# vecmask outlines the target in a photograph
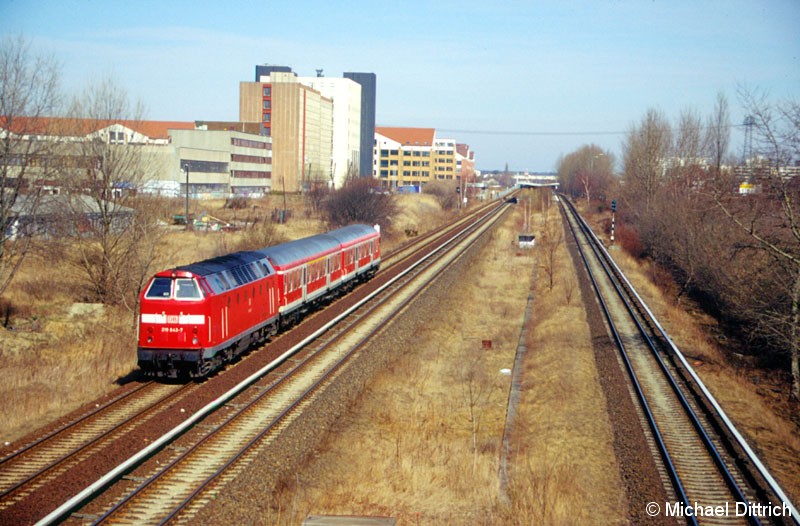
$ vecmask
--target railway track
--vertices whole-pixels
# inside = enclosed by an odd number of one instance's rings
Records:
[[[613,261],[609,254],[566,199],[560,201],[605,316],[607,325],[619,351],[619,359],[630,380],[630,390],[639,407],[654,455],[660,459],[660,470],[667,492],[672,495],[672,503],[650,503],[657,506],[646,510],[654,516],[672,516],[693,524],[800,524],[796,510],[735,428]]]
[[[119,438],[130,433],[138,426],[159,414],[160,409],[168,407],[193,390],[193,385],[171,385],[148,382],[134,387],[27,444],[0,459],[0,513],[67,471],[74,468],[93,455],[101,454]]]
[[[358,356],[361,346],[357,343],[341,344],[344,338],[356,338],[362,343],[379,331],[389,314],[377,315],[375,311],[385,309],[393,313],[404,308],[396,290],[408,290],[400,283],[422,279],[419,275],[452,245],[475,234],[488,219],[465,221],[458,234],[434,233],[429,236],[436,248],[423,241],[425,256],[410,251],[391,263],[368,284],[353,291],[366,293],[370,284],[391,281],[382,292],[369,293],[368,307],[354,307],[342,316],[354,320],[346,323],[339,320],[324,325],[320,333],[301,342],[298,349],[287,351],[279,363],[271,363],[222,396],[135,455],[100,479],[43,519],[42,523],[66,520],[77,509],[83,507],[73,519],[82,523],[86,521],[121,522],[132,521],[138,523],[161,522],[164,518],[189,517],[200,507],[209,493],[235,476],[250,456],[269,444],[271,436],[279,433],[328,384],[334,380],[344,364]],[[97,497],[113,486],[109,494],[124,493],[128,497],[116,498],[116,504],[110,506]],[[492,206],[485,216],[497,216],[504,206]],[[365,328],[371,319],[380,320],[371,328]],[[152,497],[165,494],[181,496],[172,498]],[[407,271],[403,267],[414,264],[416,271]],[[338,335],[330,332],[332,326],[338,326]],[[325,334],[323,343],[319,343],[320,334]],[[311,340],[317,341],[312,349]]]
[[[83,487],[109,469],[113,458],[127,451],[140,449],[141,441],[150,442],[154,429],[177,423],[186,418],[183,407],[198,408],[224,390],[214,385],[220,378],[212,378],[203,386],[193,383],[181,385],[148,382],[121,387],[109,400],[97,404],[51,430],[30,437],[14,448],[6,448],[0,461],[0,523],[31,523],[56,507],[55,499],[67,499],[74,494],[73,487]],[[472,221],[473,214],[469,214],[453,223],[427,232],[384,256],[384,270],[374,282],[384,280],[436,246],[437,242],[454,230]],[[249,375],[230,366],[222,374],[243,378]],[[475,211],[479,213],[491,209],[492,204]],[[285,334],[291,341],[291,332],[302,332],[302,328]],[[346,304],[349,300],[344,298],[337,303]],[[269,347],[281,348],[273,342]],[[259,366],[251,363],[250,368]]]

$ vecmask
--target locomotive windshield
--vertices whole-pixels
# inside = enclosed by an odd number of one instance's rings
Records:
[[[169,299],[171,295],[171,290],[172,280],[169,278],[156,277],[152,282],[146,294],[146,298],[153,299]]]
[[[149,299],[169,299],[171,298],[179,300],[197,300],[202,299],[202,294],[195,280],[190,278],[183,278],[175,279],[164,277],[155,277],[145,295]]]
[[[201,299],[202,297],[198,286],[194,279],[176,279],[175,296],[176,299]]]

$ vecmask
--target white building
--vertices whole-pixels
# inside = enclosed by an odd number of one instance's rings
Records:
[[[349,172],[358,175],[359,171],[360,157],[361,109],[361,85],[348,78],[320,77],[298,77],[299,82],[319,92],[323,96],[333,100],[333,138],[331,166],[334,187],[341,187]]]

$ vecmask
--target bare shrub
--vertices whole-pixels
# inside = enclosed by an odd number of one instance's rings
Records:
[[[274,245],[283,241],[283,237],[278,232],[275,223],[266,221],[262,221],[254,224],[244,232],[238,242],[233,243],[229,246],[235,251],[257,250]]]
[[[382,192],[371,179],[363,178],[349,178],[342,188],[330,194],[324,205],[324,215],[332,227],[344,226],[356,223],[378,224],[387,229],[391,224],[391,217],[395,212],[395,206],[391,196]]]
[[[453,210],[458,204],[459,198],[459,194],[456,193],[456,188],[455,183],[443,181],[432,181],[423,187],[423,193],[435,196],[436,200],[443,210]]]
[[[645,256],[645,249],[638,231],[636,228],[628,224],[621,223],[616,226],[616,239],[620,246],[635,258],[640,259]]]

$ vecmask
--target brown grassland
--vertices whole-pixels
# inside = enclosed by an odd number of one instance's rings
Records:
[[[628,519],[628,506],[611,442],[611,431],[595,365],[575,270],[565,247],[556,247],[554,265],[548,271],[542,245],[529,252],[519,252],[512,241],[522,227],[522,206],[518,206],[476,257],[465,264],[463,273],[430,312],[428,324],[399,347],[389,366],[369,384],[347,416],[339,420],[326,441],[297,472],[295,482],[272,497],[274,516],[262,518],[264,523],[298,524],[308,513],[392,515],[402,524],[510,524],[623,523]],[[62,261],[35,255],[26,262],[7,295],[20,312],[13,322],[14,330],[0,330],[0,441],[12,441],[108,392],[136,368],[134,314],[123,308],[83,304],[79,275]],[[793,410],[775,390],[767,374],[731,365],[710,335],[712,322],[675,304],[650,266],[614,251],[615,257],[681,349],[687,353],[726,410],[748,436],[795,502],[800,500],[800,429],[791,419]],[[510,378],[499,371],[512,367],[527,297],[534,291],[532,330],[525,336],[524,386],[514,432],[511,479],[504,496],[499,489],[498,471]],[[244,233],[175,232],[166,236],[159,266],[180,265],[236,249]],[[405,240],[404,230],[423,232],[447,218],[431,196],[402,196],[393,232],[386,232],[384,252]],[[297,238],[324,230],[325,224],[308,213],[302,200],[288,199],[294,214],[288,224],[274,227],[273,240]],[[221,203],[207,203],[210,214],[228,219]],[[263,210],[280,207],[280,197],[270,197],[260,204]],[[534,230],[542,230],[542,216],[532,215]]]
[[[424,330],[392,337],[406,340],[346,417],[340,420],[318,452],[275,499],[270,516],[261,517],[268,524],[299,524],[307,514],[356,515],[386,515],[398,518],[398,524],[511,524],[622,523],[628,514],[613,450],[611,431],[594,362],[593,351],[571,260],[563,243],[557,246],[555,286],[549,289],[536,251],[519,251],[514,242],[523,225],[522,207],[518,207],[491,236],[491,241],[462,268],[457,284],[433,300]],[[502,491],[498,473],[511,378],[500,370],[513,368],[527,297],[532,290],[535,296],[532,332],[522,335],[528,347],[522,395],[511,440],[512,459],[508,486]],[[541,239],[541,214],[532,216],[536,237]],[[551,218],[558,222],[557,208],[551,207]],[[490,349],[482,341],[491,341]]]
[[[0,329],[0,418],[4,422],[0,432],[0,442],[11,442],[109,392],[124,378],[136,369],[136,334],[134,313],[123,307],[86,304],[80,273],[64,260],[46,252],[33,252],[25,261],[5,297],[17,311],[10,324],[13,330]],[[282,196],[273,196],[251,202],[247,209],[233,210],[224,208],[224,201],[192,202],[192,212],[198,215],[203,211],[222,220],[250,224],[259,219],[258,227],[269,229],[267,237],[274,243],[319,233],[326,229],[324,222],[310,212],[308,203],[298,196],[287,196],[286,205],[292,216],[286,224],[274,225],[263,222],[272,209],[284,207]],[[237,250],[246,236],[254,234],[252,229],[234,232],[187,232],[181,227],[171,227],[159,252],[156,267],[160,269],[185,264]],[[421,233],[444,221],[446,217],[430,195],[397,196],[401,206],[394,222],[399,235],[387,232],[384,238],[384,252],[404,239],[404,229],[411,229]],[[163,220],[169,222],[172,214],[183,213],[182,201],[174,200],[164,207]]]

